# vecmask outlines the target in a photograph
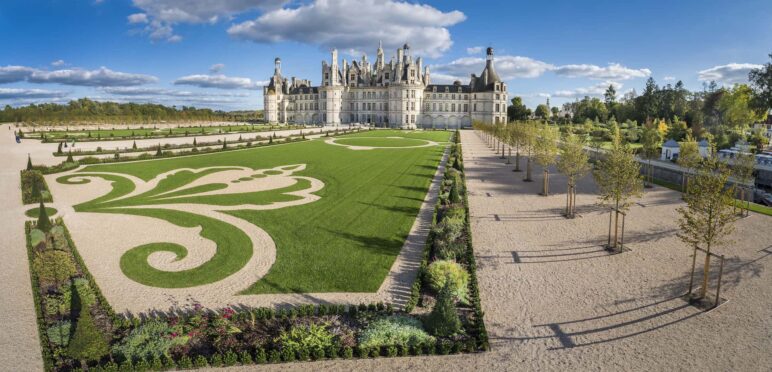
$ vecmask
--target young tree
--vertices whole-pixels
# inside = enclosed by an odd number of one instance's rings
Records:
[[[558,128],[548,124],[538,125],[534,149],[534,157],[536,161],[543,169],[543,189],[542,196],[549,196],[549,167],[555,163],[557,157],[558,149],[557,143],[559,138],[559,133]]]
[[[520,172],[520,150],[522,142],[523,136],[523,122],[512,122],[508,127],[508,141],[510,145],[515,147],[515,168],[512,170],[515,172]]]
[[[197,141],[195,137],[194,136],[193,144],[192,144],[195,149],[197,146]]]
[[[748,153],[739,153],[732,163],[732,176],[741,186],[739,187],[741,195],[740,200],[746,202],[742,204],[744,211],[741,213],[747,216],[749,213],[750,201],[753,197],[752,190],[754,183],[754,169],[756,164],[755,155]]]
[[[59,142],[57,149],[57,154],[61,154],[63,153],[62,150],[63,143],[61,142]]]
[[[137,149],[137,146],[136,141],[133,141],[132,149],[135,150]]]
[[[632,198],[641,196],[643,187],[640,172],[640,165],[636,159],[631,148],[622,143],[619,127],[614,126],[611,148],[605,155],[604,159],[600,161],[597,168],[593,174],[594,178],[600,189],[599,200],[604,204],[613,206],[615,211],[613,240],[610,248],[614,249],[617,247],[618,221],[619,212],[627,210],[632,202]]]
[[[699,152],[698,142],[689,134],[684,141],[679,143],[679,152],[677,162],[677,164],[683,168],[682,173],[682,190],[688,191],[688,173],[691,173],[694,168],[701,162],[702,158]]]
[[[557,161],[557,170],[567,176],[567,191],[566,218],[573,218],[575,214],[576,182],[588,172],[590,168],[588,162],[589,158],[584,148],[585,143],[582,137],[570,132],[564,139],[560,146],[560,156]]]
[[[652,160],[658,158],[660,154],[659,151],[662,141],[662,137],[654,124],[650,122],[644,126],[641,139],[642,148],[641,154],[643,158],[647,160],[647,185],[651,187],[653,180],[653,171]]]
[[[28,160],[27,164],[26,169],[27,170],[29,171],[33,169],[33,166],[31,161],[31,157],[28,153]]]
[[[733,224],[735,218],[732,210],[734,187],[726,188],[729,172],[723,162],[712,156],[698,166],[694,180],[688,185],[689,189],[684,198],[687,205],[677,209],[680,216],[678,221],[680,228],[679,238],[684,242],[695,248],[694,261],[696,257],[696,249],[701,247],[707,252],[704,265],[702,285],[699,297],[704,298],[706,294],[710,267],[710,252],[714,247],[729,244],[728,238],[734,230]]]
[[[155,155],[159,157],[162,156],[162,152],[160,143],[159,142],[156,153]]]
[[[533,181],[531,177],[532,173],[532,164],[535,147],[536,138],[537,132],[537,128],[535,122],[527,121],[522,124],[522,140],[521,145],[524,152],[527,157],[526,170],[526,175],[523,181],[527,182],[531,182]]]
[[[66,162],[69,163],[74,163],[74,160],[72,155],[72,151],[70,150],[66,159]]]

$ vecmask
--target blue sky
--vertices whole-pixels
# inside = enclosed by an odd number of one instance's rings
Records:
[[[620,95],[634,88],[639,92],[650,75],[661,85],[681,80],[691,89],[701,89],[703,81],[714,80],[726,85],[743,82],[749,69],[768,61],[772,48],[772,1],[761,1],[424,1],[407,3],[383,0],[218,0],[3,0],[0,4],[0,105],[67,101],[81,96],[101,100],[151,102],[223,109],[262,109],[261,86],[272,73],[274,56],[282,57],[284,75],[320,81],[320,60],[329,58],[329,48],[334,47],[349,61],[367,51],[371,62],[379,40],[383,41],[388,59],[399,44],[410,43],[415,56],[423,56],[431,69],[434,82],[464,81],[483,69],[484,47],[491,46],[496,50],[496,68],[508,84],[511,95],[520,95],[531,108],[549,98],[553,106],[587,95],[597,95],[613,83]]]

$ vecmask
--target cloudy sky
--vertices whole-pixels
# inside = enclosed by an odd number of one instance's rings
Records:
[[[431,69],[434,82],[468,81],[471,73],[479,74],[483,67],[485,46],[495,47],[497,69],[513,95],[520,95],[531,108],[549,97],[552,106],[587,95],[599,95],[611,84],[621,94],[635,88],[639,93],[649,75],[661,85],[682,80],[689,89],[700,89],[705,81],[713,80],[725,85],[746,82],[748,70],[768,61],[772,48],[772,3],[768,0],[595,1],[486,1],[284,0],[4,0],[0,2],[0,105],[66,101],[84,96],[98,100],[145,102],[227,109],[262,109],[262,86],[272,73],[274,57],[282,57],[284,75],[320,81],[320,61],[329,57],[329,48],[338,48],[341,58],[359,59],[364,51],[372,62],[378,42],[383,41],[388,60],[397,46],[409,42],[415,55],[423,56]]]

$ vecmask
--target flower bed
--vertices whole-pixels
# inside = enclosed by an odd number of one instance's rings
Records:
[[[455,166],[446,172],[435,214],[435,227],[430,235],[421,271],[414,287],[414,296],[405,310],[394,309],[390,304],[379,303],[350,306],[335,304],[305,305],[280,309],[239,306],[220,309],[207,309],[195,304],[171,312],[127,316],[115,314],[89,273],[61,219],[57,219],[50,228],[29,221],[25,226],[32,284],[44,362],[46,371],[95,370],[162,370],[346,358],[365,358],[473,352],[489,349],[479,301],[466,204],[460,148],[456,145],[451,148],[448,164]],[[419,298],[427,309],[429,302],[437,302],[430,313],[414,311]],[[450,236],[440,229],[441,224],[456,235]]]

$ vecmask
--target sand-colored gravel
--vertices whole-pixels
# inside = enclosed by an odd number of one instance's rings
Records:
[[[491,371],[569,371],[574,370],[647,371],[768,371],[772,361],[772,321],[769,316],[772,305],[772,217],[754,214],[737,222],[736,243],[716,251],[727,255],[722,294],[730,301],[708,313],[699,312],[678,298],[688,285],[689,249],[675,237],[676,207],[683,205],[678,193],[662,188],[649,189],[640,204],[632,208],[627,221],[627,238],[631,252],[611,256],[599,250],[606,239],[608,217],[595,206],[594,184],[588,176],[579,185],[577,203],[582,217],[569,221],[560,216],[565,202],[565,178],[552,174],[552,197],[539,197],[541,168],[534,167],[534,183],[522,183],[523,173],[515,173],[471,131],[462,131],[462,137],[475,247],[483,308],[493,351],[472,355],[464,355],[336,361],[235,368],[231,370],[358,370],[377,371],[406,370]]]
[[[30,281],[24,228],[25,212],[29,207],[22,206],[21,197],[19,170],[25,167],[27,159],[27,151],[22,145],[16,144],[9,125],[0,125],[0,206],[0,257],[0,321],[0,370],[9,371],[37,371],[43,368],[38,336],[35,311]]]

